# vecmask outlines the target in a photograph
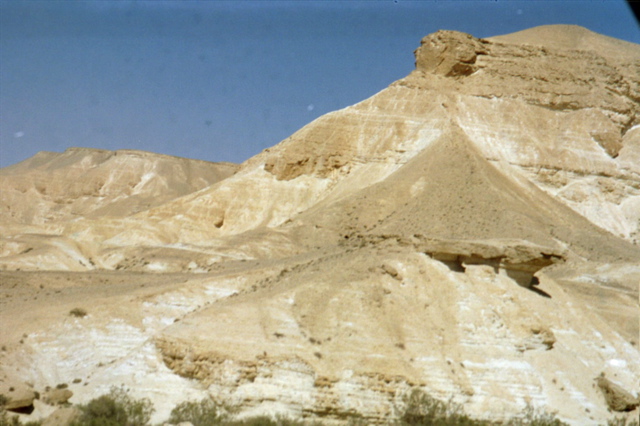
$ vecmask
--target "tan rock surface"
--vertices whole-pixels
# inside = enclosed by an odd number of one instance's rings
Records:
[[[6,410],[14,410],[27,409],[33,406],[33,402],[37,397],[37,395],[33,388],[22,382],[14,377],[4,377],[0,384],[0,394],[6,398],[6,402],[4,403],[2,408]]]
[[[601,376],[596,379],[596,383],[602,392],[608,405],[611,410],[619,412],[635,410],[640,404],[640,399],[627,391],[619,385],[613,382],[605,377]]]
[[[51,405],[60,405],[65,403],[73,396],[73,392],[65,388],[61,389],[55,388],[57,389],[51,389],[44,392],[41,396],[41,400],[45,403]]]
[[[376,423],[387,423],[400,412],[403,396],[415,388],[462,404],[470,415],[499,420],[522,414],[527,405],[553,413],[575,426],[606,423],[610,407],[592,378],[600,372],[633,395],[640,379],[639,324],[640,236],[639,102],[640,48],[572,26],[548,26],[484,40],[445,30],[425,37],[416,53],[417,70],[369,99],[321,117],[240,166],[213,165],[139,153],[72,150],[57,155],[45,154],[0,172],[1,184],[14,191],[2,198],[0,253],[0,344],[0,380],[14,374],[37,389],[68,382],[73,404],[87,401],[121,384],[154,401],[157,411],[153,421],[165,420],[174,404],[207,396],[241,408],[243,415],[267,413],[341,421],[357,413]],[[68,191],[46,184],[51,176],[77,176]],[[84,317],[69,315],[76,307],[89,313]]]
[[[55,411],[50,415],[42,422],[42,426],[65,426],[69,425],[72,421],[76,419],[79,414],[79,410],[74,407],[61,407]]]

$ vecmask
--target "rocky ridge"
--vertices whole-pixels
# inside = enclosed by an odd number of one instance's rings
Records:
[[[85,148],[69,148],[63,153],[41,152],[26,161],[0,170],[0,183],[2,187],[2,222],[36,225],[88,217],[124,217],[164,203],[172,199],[207,187],[232,175],[238,166],[228,163],[213,164],[202,161],[184,159],[134,150],[111,151]]]
[[[446,30],[425,37],[416,52],[416,71],[367,100],[317,119],[277,145],[236,167],[184,163],[145,181],[150,157],[115,162],[113,153],[72,150],[56,158],[35,159],[2,171],[2,187],[19,193],[21,186],[60,179],[55,169],[90,176],[81,185],[103,184],[87,198],[85,185],[69,192],[72,208],[24,208],[18,195],[2,200],[14,213],[2,216],[2,267],[15,272],[3,272],[3,317],[17,326],[3,330],[2,380],[20,380],[40,389],[81,376],[84,383],[70,386],[77,403],[105,392],[112,383],[123,383],[162,406],[158,420],[179,400],[209,395],[217,401],[240,407],[244,413],[278,413],[340,422],[356,413],[377,424],[396,417],[406,394],[417,387],[441,399],[452,399],[473,416],[500,420],[521,414],[526,406],[553,413],[570,424],[600,424],[611,418],[611,412],[636,411],[640,366],[638,314],[640,199],[639,139],[640,46],[607,38],[578,27],[548,26],[484,40]],[[98,302],[84,319],[64,316],[80,299]],[[21,292],[20,281],[43,300],[58,300],[55,309],[46,310]],[[42,269],[97,271],[75,275],[37,274]],[[34,199],[51,201],[50,194],[26,188]],[[197,180],[185,170],[207,170],[207,178]],[[100,179],[118,175],[113,191]],[[150,189],[144,197],[131,188]],[[48,414],[47,406],[40,406],[35,413]]]

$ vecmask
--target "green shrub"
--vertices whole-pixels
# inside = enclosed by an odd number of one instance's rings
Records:
[[[566,423],[561,421],[555,417],[555,415],[544,412],[537,412],[531,405],[527,405],[522,419],[513,419],[507,422],[505,426],[568,426]]]
[[[21,423],[17,416],[9,416],[7,412],[3,410],[0,413],[0,426],[20,426]]]
[[[117,403],[114,399],[106,395],[104,395],[90,401],[86,406],[81,407],[82,413],[78,422],[84,425],[100,426],[123,425],[127,423],[127,415],[124,407]]]
[[[559,420],[553,415],[545,412],[539,413],[532,407],[528,405],[522,418],[512,419],[506,422],[497,423],[491,421],[474,419],[468,416],[460,405],[452,402],[445,402],[434,398],[420,390],[416,389],[404,399],[404,408],[400,416],[400,425],[423,425],[446,426],[488,426],[492,425],[515,426],[566,426],[566,423]],[[623,424],[613,426],[627,426]]]
[[[117,388],[115,387],[111,389],[109,394],[98,397],[79,407],[81,414],[72,424],[72,426],[143,426],[148,424],[154,410],[151,403],[148,399],[133,400],[123,388]]]
[[[232,422],[231,424],[235,426],[280,426],[280,424],[269,416],[255,416],[257,417],[248,418],[243,420]]]
[[[307,423],[279,416],[274,418],[267,416],[259,416],[238,420],[233,420],[225,413],[231,413],[235,411],[232,407],[221,407],[209,398],[205,398],[199,402],[193,401],[189,401],[178,404],[172,411],[168,420],[170,424],[178,424],[182,422],[189,422],[195,426],[213,426],[217,425],[226,426],[300,426]]]
[[[226,424],[230,426],[301,426],[306,424],[301,421],[294,420],[284,417],[279,416],[274,419],[274,418],[267,416],[258,416],[232,422]]]
[[[461,406],[452,402],[447,403],[436,399],[416,388],[405,400],[404,409],[400,417],[401,425],[431,425],[442,426],[489,425],[492,423],[473,419],[466,415]]]
[[[18,416],[9,416],[8,412],[1,409],[0,414],[0,426],[40,426],[42,422],[36,421],[32,421],[25,423],[21,422]]]
[[[189,401],[178,404],[171,412],[168,422],[172,424],[178,424],[182,422],[189,422],[196,426],[205,426],[221,424],[225,416],[221,414],[218,406],[209,398],[205,398],[199,402]]]
[[[617,417],[613,419],[611,419],[607,422],[607,426],[638,426],[640,425],[640,421],[639,420],[635,420],[629,419],[625,417]]]

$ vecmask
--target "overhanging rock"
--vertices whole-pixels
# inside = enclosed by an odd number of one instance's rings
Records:
[[[421,241],[418,245],[419,250],[457,270],[464,270],[467,265],[473,265],[482,264],[492,266],[497,271],[501,269],[521,286],[530,287],[538,283],[535,274],[543,268],[565,260],[565,254],[557,249],[533,244],[523,240],[459,240],[425,239],[417,238]]]

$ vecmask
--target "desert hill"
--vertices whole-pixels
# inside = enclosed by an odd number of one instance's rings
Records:
[[[505,35],[491,37],[487,40],[513,44],[526,44],[542,46],[558,49],[592,51],[603,57],[630,63],[634,61],[634,55],[638,54],[638,45],[621,40],[595,33],[583,27],[575,25],[547,25],[536,27]]]
[[[605,37],[576,26],[547,26],[487,39],[447,30],[426,36],[416,51],[416,70],[369,99],[316,119],[282,142],[235,167],[136,152],[71,149],[61,154],[44,153],[1,171],[0,306],[4,326],[0,334],[0,385],[36,390],[67,382],[75,403],[84,402],[121,383],[156,403],[156,421],[164,420],[175,403],[207,396],[219,403],[238,407],[243,415],[269,413],[341,423],[356,415],[384,425],[397,417],[405,395],[416,389],[460,404],[474,417],[501,420],[521,415],[528,406],[576,425],[602,424],[615,415],[637,416],[640,372],[638,290],[640,278],[640,46]],[[602,391],[603,375],[616,386],[618,406]],[[35,399],[33,416],[47,417],[55,407]],[[68,315],[76,307],[89,313],[81,318]]]
[[[63,153],[42,152],[20,163],[0,170],[0,184],[2,188],[2,222],[14,221],[23,224],[41,225],[47,222],[70,220],[80,217],[123,217],[164,203],[172,199],[204,188],[233,174],[237,167],[227,163],[212,164],[202,161],[190,160],[133,150],[110,151],[85,148],[69,148]]]
[[[117,220],[205,188],[234,174],[239,166],[228,163],[211,163],[131,150],[110,151],[85,148],[69,148],[64,153],[42,152],[20,163],[0,170],[0,227],[3,237],[0,241],[2,254],[10,263],[16,255],[22,258],[23,267],[31,265],[36,269],[57,269],[82,270],[93,267],[90,257],[94,250],[60,234],[61,224],[87,218],[111,218]],[[51,260],[46,260],[52,251],[56,252]]]

